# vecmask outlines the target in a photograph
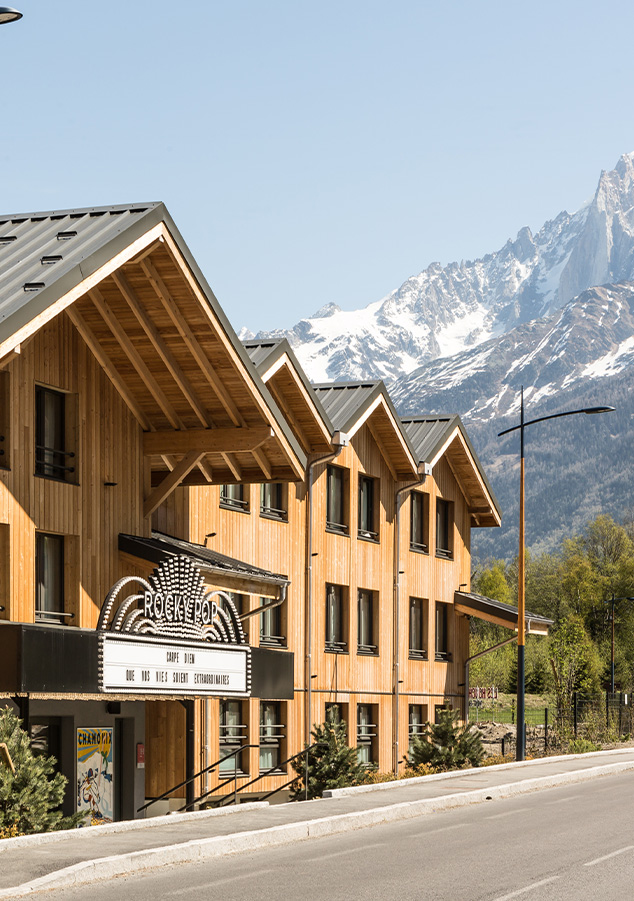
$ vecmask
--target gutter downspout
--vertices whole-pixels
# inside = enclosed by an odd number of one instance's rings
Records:
[[[400,509],[402,495],[424,484],[426,477],[432,473],[430,464],[419,463],[419,470],[422,470],[420,479],[416,482],[404,486],[396,491],[395,500],[394,561],[393,623],[393,697],[394,701],[393,712],[393,773],[398,776],[399,756],[399,693],[400,671],[400,636],[399,619],[400,585],[399,551],[400,545]]]
[[[312,604],[312,497],[314,467],[318,465],[334,460],[348,444],[348,437],[344,432],[337,431],[333,434],[332,443],[336,449],[331,453],[318,457],[308,464],[307,470],[306,531],[306,558],[305,581],[306,612],[305,623],[306,628],[305,639],[305,683],[306,687],[305,722],[305,744],[310,745],[311,723],[312,685]]]

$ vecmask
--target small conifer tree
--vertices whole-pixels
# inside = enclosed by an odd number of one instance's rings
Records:
[[[439,770],[448,770],[461,768],[469,765],[476,766],[480,764],[484,755],[480,734],[468,725],[461,728],[458,724],[459,714],[447,706],[438,711],[438,723],[434,724],[428,723],[423,732],[413,740],[407,760],[408,768],[414,769],[423,764]]]
[[[43,832],[76,827],[84,817],[83,813],[77,813],[65,818],[59,809],[67,780],[61,773],[54,774],[55,757],[38,756],[33,753],[29,736],[21,727],[21,722],[11,708],[0,709],[0,741],[6,744],[15,772],[6,764],[0,763],[0,835],[26,834]]]
[[[324,790],[360,784],[366,781],[367,769],[358,759],[357,749],[348,746],[346,723],[333,716],[330,720],[319,725],[314,725],[311,735],[315,746],[308,751],[308,760],[303,756],[295,760],[292,765],[298,775],[291,789],[291,800],[312,799],[322,797]]]

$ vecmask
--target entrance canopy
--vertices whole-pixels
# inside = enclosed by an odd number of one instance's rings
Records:
[[[454,608],[456,612],[469,616],[473,616],[509,629],[517,630],[518,614],[518,608],[478,594],[456,591],[454,595]],[[527,611],[525,615],[526,630],[528,634],[548,635],[549,629],[553,624],[553,620]]]

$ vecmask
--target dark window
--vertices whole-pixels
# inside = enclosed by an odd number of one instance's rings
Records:
[[[359,483],[358,510],[358,537],[377,541],[379,536],[378,529],[378,524],[376,514],[377,505],[375,499],[375,480],[365,476],[359,476]]]
[[[347,534],[348,530],[346,496],[347,472],[343,468],[329,465],[327,469],[327,496],[326,527],[331,530]]]
[[[267,606],[276,602],[270,598],[260,597],[260,606],[269,607],[260,614],[260,646],[279,647],[285,646],[286,639],[283,634],[281,605]]]
[[[425,636],[425,623],[426,603],[422,598],[410,597],[409,602],[409,654],[410,658],[426,659],[427,655]]]
[[[265,517],[272,518],[284,521],[287,519],[287,510],[285,486],[283,483],[263,483],[260,487],[260,514]]]
[[[428,552],[429,544],[429,495],[419,492],[413,492],[411,496],[410,533],[410,548],[415,551]]]
[[[369,766],[377,762],[377,741],[378,737],[377,716],[377,709],[376,705],[359,704],[357,708],[357,750],[359,762],[365,765]]]
[[[448,617],[448,607],[450,606],[445,603],[437,602],[435,606],[435,656],[436,660],[448,660],[452,658],[449,652]]]
[[[35,475],[70,481],[75,473],[74,452],[67,447],[66,410],[66,394],[40,386],[36,386],[35,403],[36,410],[35,467]]]
[[[453,555],[452,539],[453,527],[452,506],[450,502],[438,499],[436,502],[436,555],[449,558]]]
[[[246,739],[247,726],[243,721],[241,701],[226,700],[220,701],[219,714],[219,758],[227,758],[219,763],[220,774],[226,775],[235,772],[245,772],[244,764],[246,763],[247,755],[240,754],[240,750]]]
[[[244,512],[248,512],[249,502],[244,497],[244,486],[241,484],[222,484],[220,491],[220,506],[225,508],[239,510]]]
[[[331,702],[325,704],[325,722],[328,723],[337,724],[342,722],[347,724],[347,718],[348,716],[347,711],[348,705]]]
[[[358,590],[358,645],[357,650],[359,654],[377,654],[378,650],[377,641],[377,631],[374,620],[377,611],[374,596],[374,592],[362,589]]]
[[[261,701],[260,706],[260,735],[259,764],[260,772],[279,770],[282,759],[282,751],[285,727],[281,720],[282,706],[279,702],[269,702]]]
[[[424,732],[424,727],[426,716],[426,706],[418,704],[409,705],[409,725],[408,729],[409,741],[409,749],[411,754],[413,741],[417,736],[421,736]]]
[[[42,533],[36,533],[36,598],[35,609],[36,619],[51,622],[63,622],[65,618],[64,611],[64,537],[60,535],[53,535]]]
[[[347,636],[347,589],[339,585],[327,584],[326,589],[326,626],[325,647],[327,651],[340,652],[347,652],[348,647]]]

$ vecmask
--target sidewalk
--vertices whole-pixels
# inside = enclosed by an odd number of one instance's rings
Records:
[[[360,787],[332,791],[329,797],[315,801],[274,805],[252,803],[223,809],[132,821],[78,830],[0,840],[0,901],[19,898],[41,890],[81,884],[175,863],[207,859],[221,855],[260,848],[418,816],[456,807],[586,780],[634,768],[634,748],[619,749],[581,755],[548,758]]]

